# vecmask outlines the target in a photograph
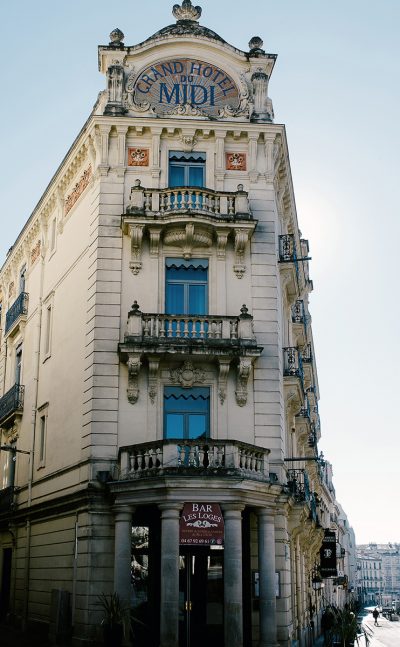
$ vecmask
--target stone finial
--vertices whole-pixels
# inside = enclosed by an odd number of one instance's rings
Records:
[[[255,36],[253,37],[252,37],[248,44],[250,49],[261,49],[263,46],[263,41],[260,37],[256,36]]]
[[[173,6],[172,12],[177,21],[187,20],[188,21],[197,21],[200,17],[203,9],[199,6],[193,6],[190,0],[183,0],[182,4],[181,6],[177,4]]]
[[[109,36],[110,38],[110,46],[118,46],[123,45],[124,34],[123,33],[118,27],[111,32]]]
[[[263,46],[263,41],[260,37],[256,36],[252,37],[248,44],[250,50],[250,54],[255,55],[259,54],[264,53]]]

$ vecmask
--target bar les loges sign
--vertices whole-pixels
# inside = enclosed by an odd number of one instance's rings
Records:
[[[217,545],[222,546],[224,542],[224,522],[220,506],[219,504],[209,503],[192,502],[184,504],[180,520],[180,545],[194,545],[198,546]]]
[[[336,544],[336,536],[335,532],[326,529],[324,535],[320,552],[320,573],[322,577],[337,577],[337,567]]]
[[[157,114],[173,114],[178,107],[190,106],[193,111],[210,116],[218,116],[220,110],[226,107],[233,111],[238,109],[240,101],[238,88],[231,76],[211,63],[185,58],[178,58],[156,63],[148,67],[139,74],[132,87],[134,103],[139,106],[151,106]]]

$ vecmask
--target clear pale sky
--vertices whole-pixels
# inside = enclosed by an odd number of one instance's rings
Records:
[[[248,51],[248,40],[255,35],[263,37],[265,50],[279,54],[269,88],[277,123],[286,123],[300,228],[311,245],[311,274],[315,288],[310,300],[321,396],[320,407],[322,426],[321,450],[333,464],[336,493],[355,530],[357,543],[400,541],[399,434],[400,369],[399,334],[400,321],[399,264],[400,231],[398,206],[400,137],[399,117],[400,1],[336,0],[282,0],[277,1],[197,0],[204,10],[200,23],[211,28],[235,46]],[[108,44],[110,31],[117,26],[125,33],[125,44],[136,44],[175,19],[171,16],[172,0],[137,1],[133,0],[21,0],[17,3],[4,2],[0,11],[2,64],[0,180],[1,196],[0,264],[90,112],[99,91],[104,88],[104,78],[97,72],[97,44]]]

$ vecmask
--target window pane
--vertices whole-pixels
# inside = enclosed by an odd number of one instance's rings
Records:
[[[188,182],[189,186],[193,186],[204,187],[204,166],[200,164],[197,166],[189,166],[189,175]]]
[[[191,284],[193,285],[189,285],[189,305],[188,314],[199,315],[207,314],[206,299],[206,285],[195,285]]]
[[[171,163],[169,171],[169,186],[172,187],[185,186],[184,176],[185,174],[185,166],[183,165],[181,166],[173,165]]]
[[[182,314],[185,312],[184,303],[184,285],[176,283],[167,283],[166,290],[166,314]]]
[[[165,422],[166,422],[164,434],[165,438],[184,438],[184,415],[176,413],[175,414],[167,413],[165,417]]]
[[[188,420],[188,424],[187,437],[190,439],[207,438],[207,421],[205,415],[196,415],[190,414],[187,416]]]

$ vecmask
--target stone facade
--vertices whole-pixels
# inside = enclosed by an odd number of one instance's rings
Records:
[[[374,605],[380,605],[386,607],[393,607],[393,602],[396,610],[400,604],[400,545],[396,543],[390,544],[381,544],[369,543],[371,544],[357,546],[357,582],[359,597],[365,604]]]
[[[335,578],[325,579],[331,601],[342,605],[348,598],[351,567],[345,553],[354,542],[346,517],[336,501],[329,464],[319,454],[319,392],[308,302],[311,289],[308,243],[299,232],[284,126],[273,123],[273,110],[267,87],[277,56],[265,52],[260,37],[251,38],[248,52],[240,51],[197,22],[202,11],[186,0],[173,8],[177,21],[138,45],[127,48],[121,30],[112,31],[109,45],[99,47],[99,65],[107,81],[85,129],[79,135],[14,245],[1,270],[0,426],[2,430],[0,512],[0,540],[3,580],[2,613],[12,612],[22,623],[50,623],[52,599],[63,599],[70,612],[70,628],[75,644],[91,643],[100,637],[99,593],[116,591],[146,625],[137,630],[137,644],[172,646],[197,644],[199,632],[210,644],[280,646],[307,645],[319,632],[322,607],[320,553],[325,529],[336,537]],[[224,543],[210,543],[211,517],[198,517],[188,546],[179,534],[185,503],[197,511],[221,510],[216,516],[224,521]]]

